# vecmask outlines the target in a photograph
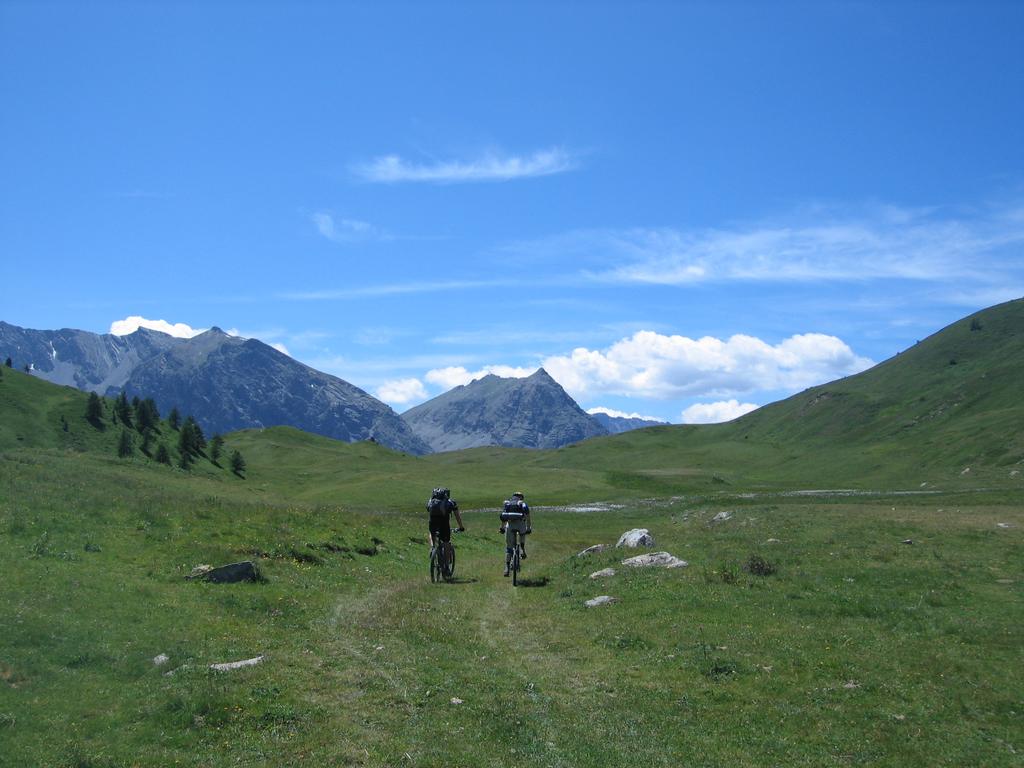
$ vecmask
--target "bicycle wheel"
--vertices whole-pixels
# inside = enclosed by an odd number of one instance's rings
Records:
[[[516,535],[511,565],[513,586],[517,586],[518,580],[518,575],[520,568],[520,563],[519,534]]]
[[[446,573],[445,577],[448,582],[454,579],[455,567],[455,548],[453,544],[449,543],[448,548],[448,553]]]
[[[430,576],[431,582],[437,582],[440,578],[440,564],[438,555],[437,546],[436,546],[431,549],[430,556]]]

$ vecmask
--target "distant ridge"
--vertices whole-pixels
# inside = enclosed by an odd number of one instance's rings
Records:
[[[490,375],[453,389],[404,413],[402,417],[415,433],[435,451],[450,451],[473,447],[496,446],[531,448],[556,448],[592,437],[608,434],[607,430],[585,412],[542,367],[527,378],[506,378]]]
[[[638,417],[620,416],[614,416],[601,412],[589,412],[589,415],[599,423],[611,434],[619,434],[632,430],[656,426],[666,426],[668,422]]]
[[[128,336],[100,335],[78,330],[43,331],[24,329],[0,321],[0,359],[10,355],[18,368],[30,365],[33,374],[49,381],[109,396],[123,390],[130,396],[153,397],[164,415],[176,406],[183,414],[192,414],[209,434],[253,427],[288,426],[348,442],[373,439],[393,449],[421,455],[430,451],[390,407],[346,381],[306,366],[260,341],[230,336],[216,327],[188,340],[141,328]]]

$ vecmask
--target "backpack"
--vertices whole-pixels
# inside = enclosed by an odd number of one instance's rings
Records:
[[[500,515],[500,519],[504,522],[518,521],[523,520],[526,516],[526,507],[525,503],[517,499],[505,500],[503,511]]]
[[[444,498],[432,497],[427,504],[427,509],[431,518],[445,517],[449,512],[449,507],[447,502]]]

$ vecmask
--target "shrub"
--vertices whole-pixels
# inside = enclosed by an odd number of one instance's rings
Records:
[[[775,573],[777,569],[775,564],[772,563],[759,554],[751,554],[743,567],[744,571],[753,575],[760,576],[769,576]]]

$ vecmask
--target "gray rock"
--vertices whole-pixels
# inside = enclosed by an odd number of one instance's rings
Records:
[[[218,671],[229,671],[258,665],[263,662],[265,656],[261,655],[256,657],[248,659],[232,662],[216,663],[209,666],[210,669]]]
[[[618,601],[617,598],[607,595],[602,595],[585,601],[585,607],[597,607],[611,604]]]
[[[589,578],[593,580],[601,578],[605,578],[612,577],[616,575],[616,571],[612,568],[606,568],[590,574]]]
[[[655,543],[654,539],[647,528],[637,528],[625,532],[619,539],[616,546],[633,548],[642,547],[653,547]]]
[[[577,553],[577,557],[585,556],[602,552],[606,549],[609,549],[608,545],[602,544],[597,544],[589,547]]]
[[[730,512],[724,511],[718,513],[712,518],[712,522],[723,522],[731,519],[732,515]]]
[[[242,561],[235,563],[229,564],[214,568],[207,566],[197,566],[187,579],[199,579],[215,583],[232,583],[244,581],[257,581],[261,577],[253,561]]]
[[[667,552],[657,552],[636,556],[622,561],[622,565],[632,567],[653,567],[676,568],[687,567],[688,563],[674,556]]]
[[[170,659],[168,655],[161,653],[152,659],[153,664],[158,667],[165,665]]]

